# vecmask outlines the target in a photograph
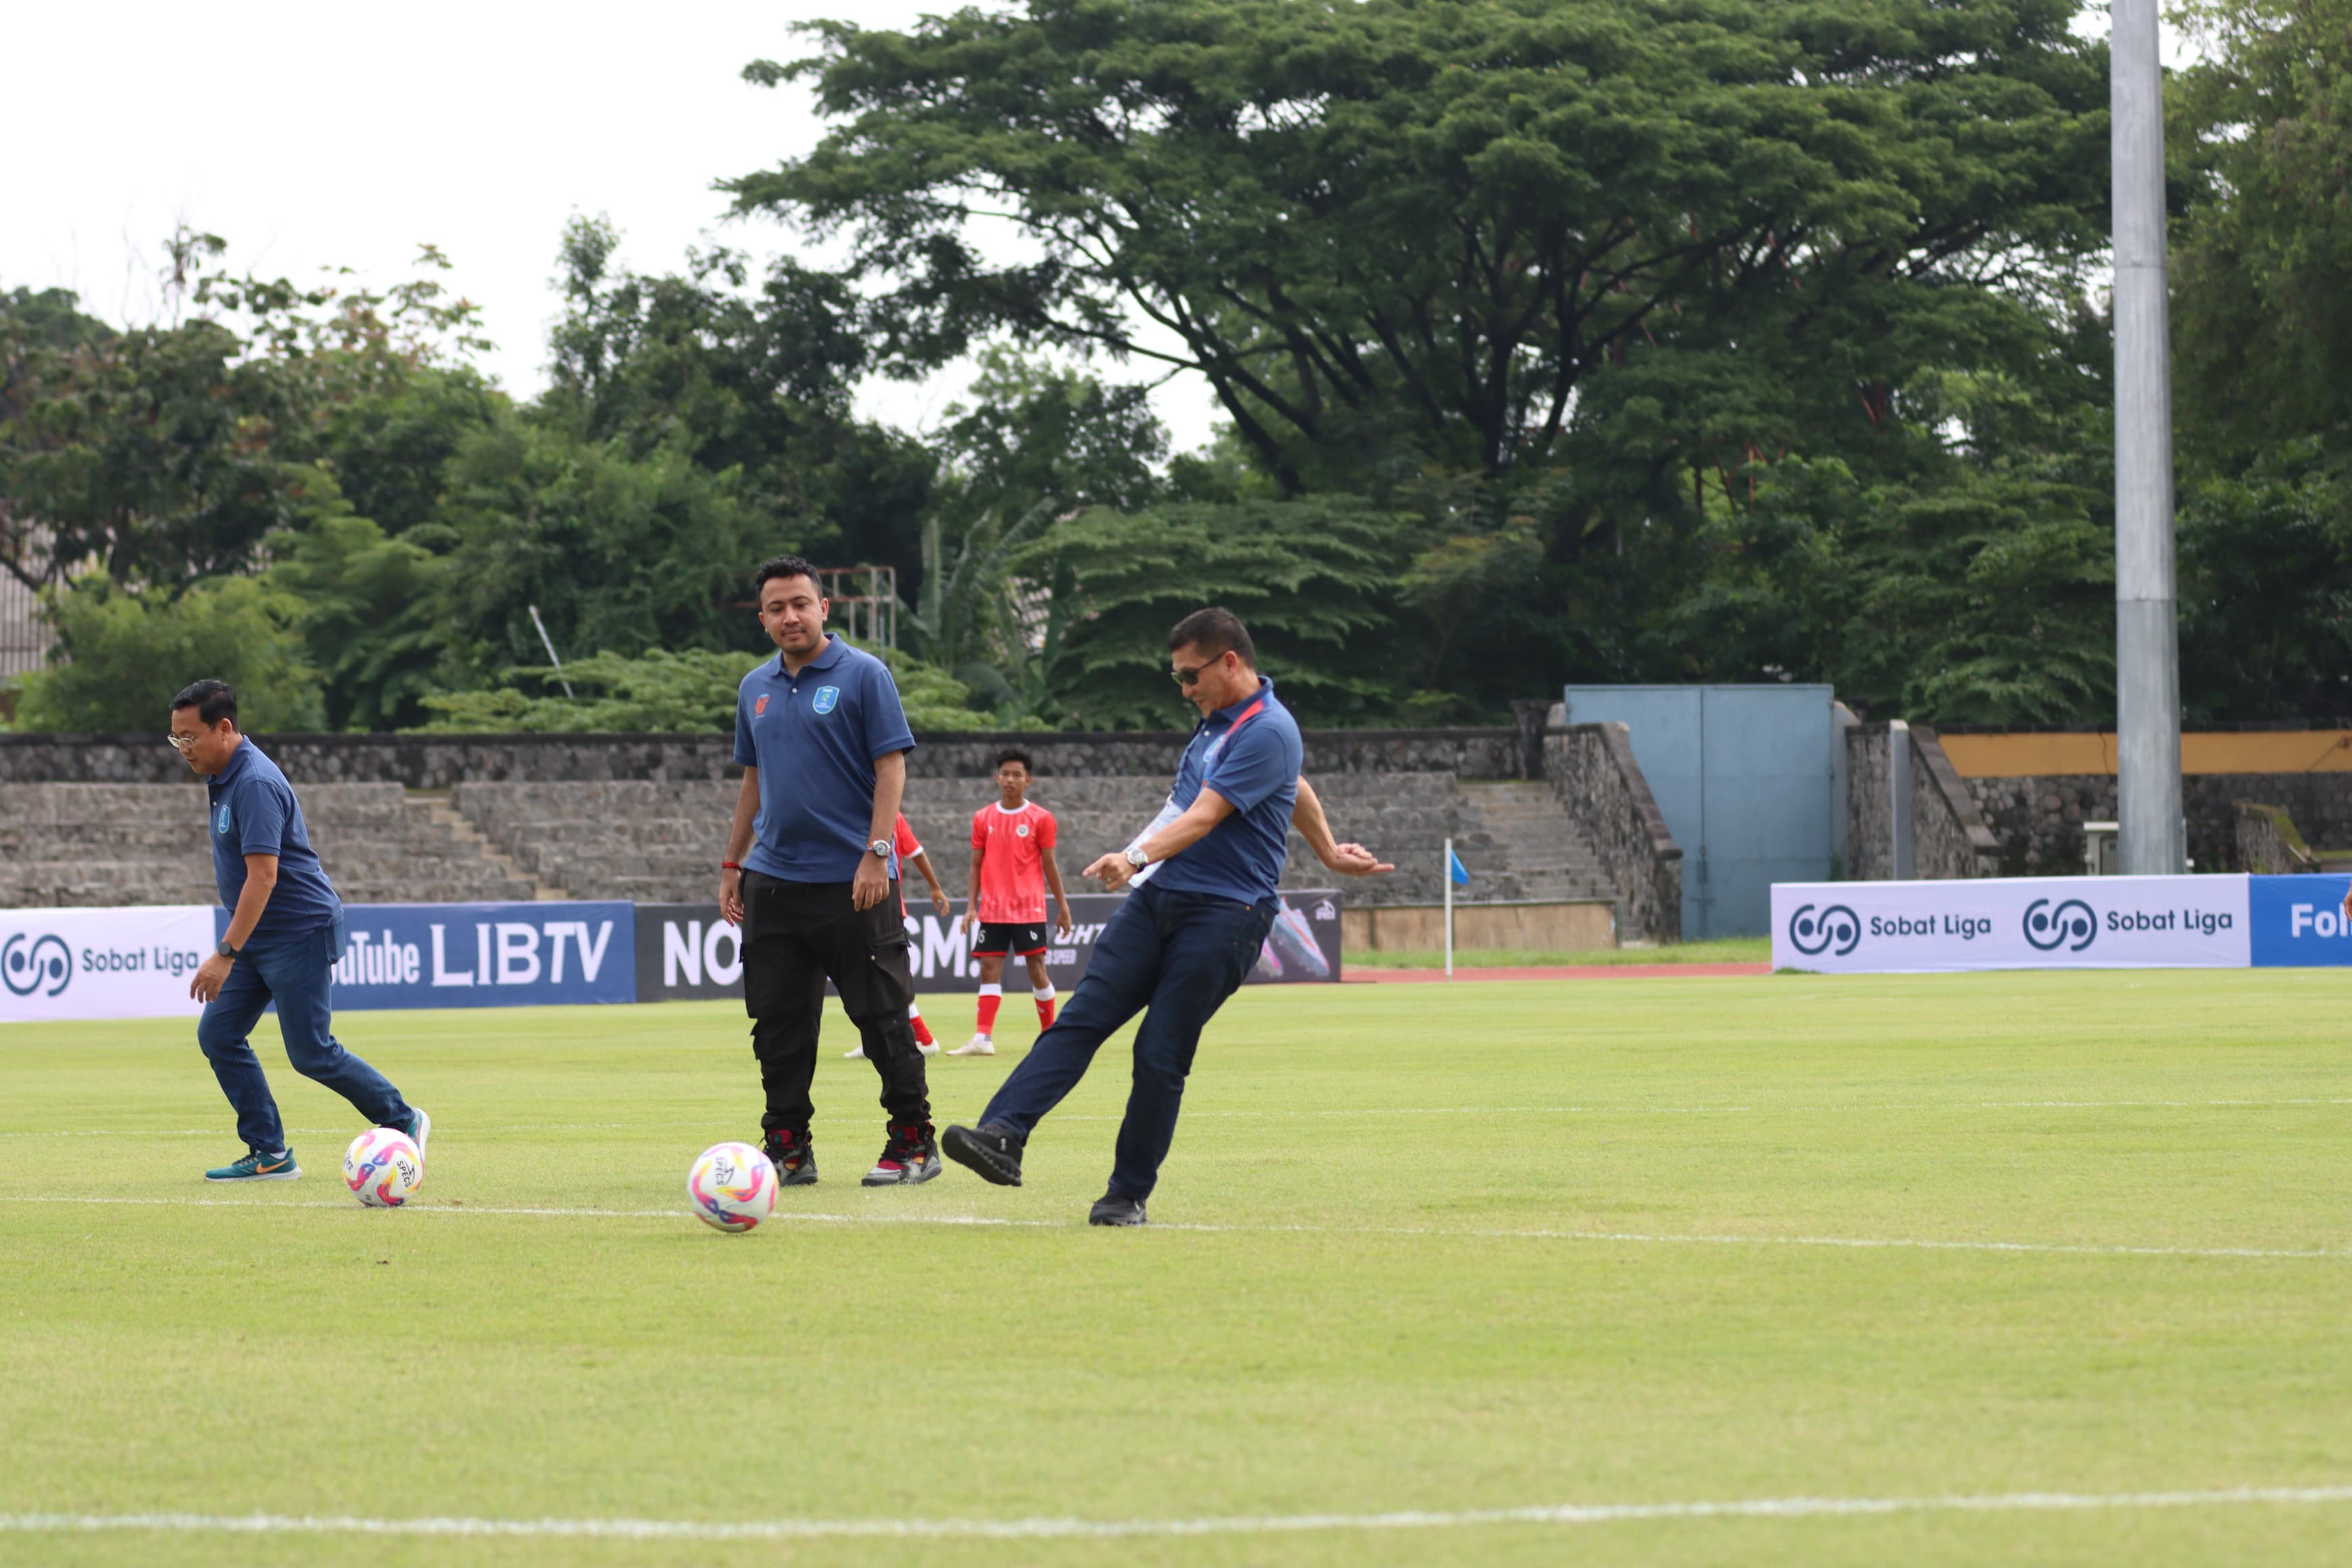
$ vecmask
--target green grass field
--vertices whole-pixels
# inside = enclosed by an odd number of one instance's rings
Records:
[[[1455,967],[1606,966],[1769,963],[1771,956],[1769,938],[1724,938],[1663,945],[1573,950],[1456,948]],[[1406,950],[1373,951],[1348,955],[1349,968],[1442,968],[1445,961],[1443,951]]]
[[[2331,1563],[2352,1552],[2352,977],[2326,971],[1908,978],[1633,979],[1560,984],[1251,989],[1212,1029],[1148,1230],[1089,1230],[1126,1083],[1121,1051],[1038,1134],[1023,1190],[992,1189],[957,1168],[922,1189],[861,1191],[854,1180],[880,1146],[873,1071],[828,1049],[817,1084],[822,1186],[785,1194],[777,1222],[730,1238],[685,1216],[682,1175],[707,1142],[753,1134],[758,1099],[740,1014],[724,1005],[344,1016],[341,1033],[437,1117],[426,1188],[408,1211],[362,1211],[338,1179],[352,1115],[267,1053],[308,1179],[250,1192],[206,1188],[200,1169],[238,1152],[186,1024],[0,1028],[0,1563]],[[24,1516],[167,1513],[512,1521],[516,1534],[239,1534],[213,1529],[23,1530]],[[2210,1493],[2241,1488],[2336,1489],[2322,1499],[2022,1509],[2015,1494]],[[1009,1060],[934,1062],[939,1120],[971,1119]],[[2012,1500],[2002,1506],[1721,1514],[1673,1508],[1789,1500]],[[776,1524],[774,1538],[567,1536],[580,1521]],[[1666,1505],[1637,1517],[1483,1521],[1465,1514],[1570,1505]],[[989,1540],[971,1522],[1083,1521]],[[940,1033],[960,1037],[962,1003],[939,999]]]

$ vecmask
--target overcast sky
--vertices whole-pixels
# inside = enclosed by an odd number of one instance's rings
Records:
[[[374,285],[398,280],[423,241],[440,246],[457,264],[447,281],[483,307],[496,351],[485,363],[509,391],[527,397],[543,386],[544,334],[560,304],[551,282],[560,230],[572,214],[607,215],[624,233],[622,260],[639,270],[671,270],[705,234],[765,258],[799,242],[774,222],[729,223],[714,182],[808,151],[822,132],[803,89],[754,88],[739,78],[747,60],[808,53],[792,21],[848,15],[867,26],[904,26],[942,0],[695,0],[666,6],[418,0],[397,8],[233,0],[205,5],[16,0],[5,23],[9,110],[17,146],[0,179],[0,287],[61,285],[79,292],[91,313],[118,322],[154,318],[161,243],[178,222],[229,240],[228,269],[312,281],[325,266],[349,266]],[[908,428],[926,428],[970,379],[953,371],[917,388],[876,381],[860,396],[866,413]],[[1208,439],[1213,409],[1196,380],[1165,388],[1156,400],[1181,449]],[[1103,374],[1143,380],[1142,367]]]
[[[574,213],[608,216],[624,232],[623,262],[641,270],[671,270],[705,234],[763,258],[797,243],[773,222],[728,223],[713,183],[807,151],[822,131],[801,88],[756,89],[739,79],[746,60],[805,53],[792,21],[846,14],[867,26],[903,26],[950,0],[692,0],[666,6],[418,0],[399,8],[221,0],[210,5],[16,0],[5,25],[8,105],[17,147],[0,176],[0,286],[67,286],[97,315],[121,322],[153,319],[161,243],[178,222],[229,239],[229,269],[310,280],[337,264],[380,286],[404,277],[420,242],[437,244],[456,261],[455,289],[482,305],[496,350],[486,363],[509,391],[527,397],[543,386],[544,331],[560,306],[551,282],[561,226]],[[875,380],[860,395],[863,412],[910,429],[929,428],[970,380],[961,369],[912,387]],[[1189,376],[1162,388],[1154,401],[1181,450],[1208,440],[1216,411],[1203,384]],[[2105,31],[2102,9],[2078,19],[2084,33]],[[1142,379],[1154,373],[1140,364],[1103,374]],[[2167,54],[2178,64],[2181,41],[2168,28]]]

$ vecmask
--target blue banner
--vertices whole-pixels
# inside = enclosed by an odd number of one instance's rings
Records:
[[[2352,894],[2352,876],[2339,875],[2250,876],[2251,961],[2253,966],[2352,966],[2352,917],[2346,910],[2347,894]]]
[[[626,1003],[636,1000],[635,906],[625,901],[547,901],[543,902],[344,906],[345,951],[334,970],[333,1005],[338,1010]],[[226,931],[229,912],[215,910],[215,931]]]

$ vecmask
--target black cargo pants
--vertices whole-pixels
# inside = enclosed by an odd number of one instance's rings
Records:
[[[929,1124],[924,1066],[907,1016],[913,995],[908,937],[899,911],[898,883],[892,881],[886,898],[866,911],[854,909],[851,882],[809,883],[779,879],[748,869],[742,875],[742,967],[746,1005],[766,1100],[761,1127],[806,1136],[813,1110],[810,1089],[816,1062],[826,983],[829,978],[863,1039],[866,1057],[882,1079],[880,1100],[891,1122]]]

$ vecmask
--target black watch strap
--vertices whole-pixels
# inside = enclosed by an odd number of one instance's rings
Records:
[[[224,938],[217,945],[215,950],[217,955],[234,960],[241,956],[240,951],[231,946],[227,940]]]

